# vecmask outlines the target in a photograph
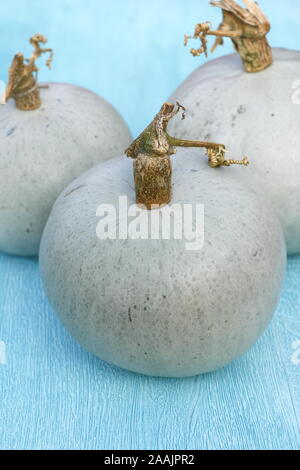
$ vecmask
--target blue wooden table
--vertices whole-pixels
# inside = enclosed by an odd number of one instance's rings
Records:
[[[290,258],[285,286],[277,313],[267,332],[248,354],[225,369],[215,373],[184,380],[171,380],[142,377],[110,366],[82,350],[63,328],[46,300],[41,283],[37,260],[17,258],[0,254],[0,449],[293,449],[299,449],[300,391],[300,257]],[[23,41],[38,30],[50,37],[49,45],[57,51],[53,72],[41,72],[41,78],[73,82],[96,90],[117,106],[129,123],[135,136],[145,125],[179,82],[202,61],[193,59],[182,47],[182,34],[193,31],[194,24],[202,20],[220,21],[219,13],[208,7],[206,0],[189,0],[188,4],[179,0],[116,0],[112,2],[99,0],[12,0],[1,6],[0,24],[1,38],[1,79],[5,80],[11,57],[18,49],[29,53],[29,47]],[[261,4],[272,20],[273,28],[270,38],[273,45],[300,49],[299,20],[300,6],[298,1],[273,2],[262,0]],[[228,42],[223,53],[232,49]]]

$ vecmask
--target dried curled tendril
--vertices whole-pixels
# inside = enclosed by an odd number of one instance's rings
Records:
[[[231,166],[232,164],[239,165],[248,166],[250,163],[248,157],[244,157],[244,159],[242,160],[227,160],[225,157],[228,152],[225,147],[226,146],[219,146],[221,147],[207,149],[207,154],[209,161],[209,165],[214,168],[216,168],[222,166]]]
[[[195,56],[199,56],[203,54],[204,53],[206,57],[208,56],[207,43],[208,45],[207,35],[210,30],[212,26],[211,22],[205,22],[196,25],[194,34],[193,36],[189,35],[185,35],[184,40],[184,45],[187,46],[190,39],[199,39],[201,43],[201,47],[198,49],[191,49],[191,54]]]

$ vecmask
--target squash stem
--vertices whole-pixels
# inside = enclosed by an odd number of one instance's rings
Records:
[[[17,108],[23,111],[32,111],[38,109],[41,105],[40,88],[37,83],[38,73],[38,69],[35,63],[38,58],[45,53],[49,53],[49,57],[46,63],[47,67],[51,68],[53,57],[53,53],[52,49],[46,48],[41,48],[40,44],[47,44],[47,39],[40,34],[36,34],[29,40],[34,49],[32,56],[28,60],[24,59],[23,54],[19,53],[14,56],[9,72],[9,79],[6,91],[6,101],[14,97]]]
[[[165,103],[159,112],[151,123],[131,145],[125,152],[127,156],[134,159],[134,175],[137,204],[149,210],[154,209],[169,204],[172,198],[172,166],[170,157],[176,153],[176,147],[187,147],[206,148],[210,167],[230,166],[232,164],[245,164],[245,161],[225,160],[226,150],[224,145],[210,142],[186,140],[180,139],[170,136],[167,132],[167,126],[169,121],[182,110],[185,118],[185,108],[178,103],[176,108],[173,103]]]
[[[216,40],[211,50],[212,53],[219,45],[223,45],[223,39],[227,37],[231,39],[244,64],[245,72],[254,73],[267,69],[272,64],[273,60],[271,48],[266,37],[271,28],[269,20],[254,0],[243,0],[247,8],[243,8],[234,0],[221,0],[217,1],[213,0],[210,5],[216,6],[222,9],[223,16],[223,20],[218,29],[214,30],[210,29],[210,23],[201,23],[196,25],[194,36],[185,36],[185,46],[190,39],[199,39],[201,42],[201,48],[189,51],[195,56],[199,56],[204,53],[207,57],[207,36],[215,36]]]

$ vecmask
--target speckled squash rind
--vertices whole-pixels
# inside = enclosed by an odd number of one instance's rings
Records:
[[[123,156],[94,168],[71,184],[61,195],[53,209],[42,239],[40,254],[41,273],[46,292],[52,305],[66,327],[84,347],[104,360],[126,369],[148,375],[171,377],[187,377],[214,370],[224,366],[244,353],[255,343],[270,322],[278,302],[286,265],[286,249],[280,224],[273,210],[252,190],[225,175],[228,169],[212,169],[207,166],[207,159],[202,151],[180,149],[173,160],[173,203],[204,204],[205,241],[203,249],[198,251],[186,251],[186,240],[99,240],[95,234],[99,219],[96,215],[99,204],[112,204],[118,208],[118,196],[126,196],[133,205],[135,200],[132,162]]]
[[[231,167],[227,172],[248,183],[261,192],[263,196],[271,201],[282,222],[289,254],[300,254],[300,107],[297,103],[299,93],[295,87],[300,76],[300,52],[281,49],[273,49],[273,65],[261,72],[250,74],[244,71],[242,61],[237,54],[228,55],[211,61],[200,67],[186,79],[172,95],[171,101],[179,100],[188,110],[186,120],[181,122],[177,117],[169,125],[170,133],[182,138],[214,140],[223,142],[233,155],[248,155],[251,165],[246,172],[241,168]]]
[[[70,84],[50,83],[48,88],[41,88],[42,107],[34,111],[21,111],[17,109],[14,100],[9,100],[7,104],[0,109],[0,251],[18,255],[37,255],[41,236],[52,206],[63,189],[75,178],[88,169],[123,152],[130,142],[131,138],[128,128],[119,114],[109,103],[90,91]]]

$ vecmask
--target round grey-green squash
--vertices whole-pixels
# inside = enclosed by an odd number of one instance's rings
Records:
[[[282,222],[289,254],[300,254],[300,92],[300,52],[274,48],[273,53],[273,64],[263,71],[256,73],[246,73],[239,54],[233,54],[212,60],[195,70],[179,87],[172,95],[171,101],[177,100],[187,108],[188,112],[185,122],[175,118],[169,125],[170,133],[182,138],[200,139],[224,142],[233,155],[247,154],[252,164],[246,172],[243,168],[231,167],[228,172],[261,192],[263,196],[271,201]]]
[[[132,161],[123,156],[97,166],[73,182],[61,195],[54,206],[43,235],[40,251],[41,273],[45,290],[50,302],[65,326],[86,349],[108,362],[129,370],[148,375],[170,377],[187,377],[215,370],[226,365],[246,352],[257,340],[270,322],[278,302],[286,265],[286,249],[280,223],[272,208],[253,190],[226,176],[227,168],[212,169],[207,166],[207,160],[202,151],[180,149],[173,161],[173,204],[191,204],[195,224],[196,204],[204,204],[204,240],[203,247],[193,251],[187,250],[186,239],[176,239],[173,235],[169,240],[141,239],[99,239],[97,234],[99,206],[104,204],[119,208],[119,196],[127,196],[130,207],[135,201]],[[126,219],[126,206],[118,215],[117,221]]]
[[[11,254],[27,256],[37,255],[42,233],[53,204],[63,189],[73,180],[83,172],[99,163],[118,155],[127,147],[131,140],[130,132],[118,112],[107,102],[94,93],[74,85],[59,83],[50,83],[48,88],[41,88],[42,107],[33,111],[22,111],[16,108],[14,100],[9,100],[5,106],[0,106],[0,250]]]

